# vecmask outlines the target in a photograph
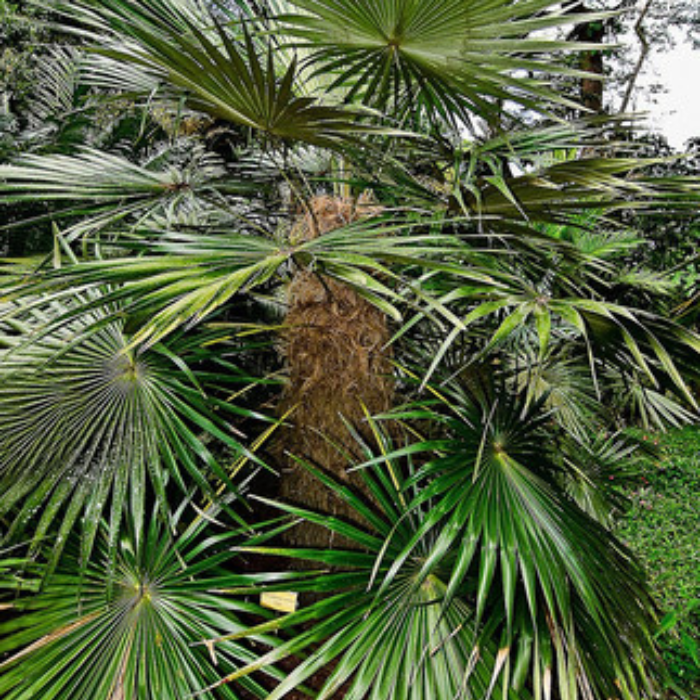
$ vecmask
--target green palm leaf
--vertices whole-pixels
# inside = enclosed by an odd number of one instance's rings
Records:
[[[567,13],[550,0],[525,0],[513,3],[504,0],[448,1],[362,0],[350,4],[337,0],[292,0],[303,13],[284,16],[290,31],[302,40],[302,46],[315,49],[310,62],[320,72],[335,72],[338,85],[347,85],[367,102],[384,106],[393,102],[402,109],[426,111],[451,121],[457,116],[468,118],[470,113],[487,117],[499,111],[496,100],[511,100],[535,110],[546,110],[548,105],[572,103],[548,85],[546,76],[554,73],[579,76],[580,72],[562,65],[550,66],[551,54],[587,50],[592,47],[530,36],[537,31],[587,20],[584,16]],[[522,77],[523,68],[536,77]],[[591,20],[610,15],[590,15]]]
[[[434,456],[412,480],[422,486],[419,500],[431,499],[433,520],[425,524],[423,531],[440,533],[421,572],[426,574],[457,547],[456,559],[448,591],[448,599],[471,581],[474,608],[486,631],[493,624],[501,636],[501,646],[509,649],[512,663],[503,670],[516,684],[528,676],[535,697],[548,697],[555,685],[561,698],[575,698],[592,691],[594,697],[653,698],[652,684],[647,674],[657,656],[650,639],[654,628],[653,607],[636,564],[621,544],[577,506],[560,487],[562,476],[548,418],[536,405],[524,413],[522,405],[500,392],[478,398],[450,391],[448,400],[433,416],[451,426],[454,442],[425,443],[426,454]],[[569,454],[578,475],[584,468],[580,456]],[[414,555],[408,546],[402,556],[406,561]]]
[[[589,434],[580,438],[566,438],[561,441],[561,458],[564,462],[567,475],[563,486],[580,507],[587,513],[611,530],[622,512],[626,511],[627,501],[620,488],[638,483],[642,470],[643,459],[648,456],[649,450],[622,433],[608,433],[602,432],[592,436]]]
[[[631,555],[558,487],[558,470],[543,451],[542,432],[546,417],[524,416],[520,407],[495,403],[483,410],[473,405],[457,418],[422,412],[450,426],[451,438],[412,444],[395,451],[377,430],[383,450],[361,467],[373,504],[307,464],[320,481],[354,507],[367,524],[365,529],[294,506],[277,504],[285,513],[311,521],[355,542],[358,551],[260,548],[251,551],[286,556],[336,568],[330,571],[298,573],[298,580],[276,584],[273,574],[260,590],[324,591],[324,598],[282,618],[259,626],[256,631],[284,630],[313,620],[313,625],[244,669],[229,675],[228,682],[310,646],[314,651],[270,696],[275,700],[330,662],[334,668],[318,697],[329,698],[346,682],[349,698],[400,697],[407,700],[464,697],[548,698],[555,692],[567,700],[593,693],[595,697],[652,698],[654,691],[646,670],[656,657],[651,638],[654,626],[653,607]],[[411,466],[411,455],[422,452],[422,467]],[[446,413],[460,411],[452,397]]]
[[[19,281],[11,279],[4,288],[9,297],[50,293],[55,298],[63,298],[66,284],[83,289],[100,289],[106,284],[113,285],[110,292],[99,292],[103,307],[119,303],[119,309],[144,322],[132,342],[153,344],[178,328],[198,323],[221,306],[258,288],[278,284],[290,267],[303,267],[342,281],[394,318],[401,319],[400,306],[408,303],[428,307],[428,314],[445,314],[450,321],[459,325],[459,320],[436,300],[432,299],[408,276],[398,276],[402,267],[449,271],[474,287],[489,289],[502,286],[489,269],[466,266],[450,259],[469,252],[459,239],[448,235],[442,236],[422,228],[433,221],[412,223],[398,217],[350,225],[309,241],[293,241],[262,232],[234,233],[213,231],[208,235],[187,231],[131,230],[123,237],[115,237],[118,251],[133,250],[137,255],[92,261],[43,272]],[[56,319],[59,324],[80,311],[72,306],[70,311]],[[105,244],[100,249],[104,255],[111,249]]]
[[[68,209],[43,217],[55,220],[64,217],[75,218],[75,207],[79,208],[81,219],[63,232],[64,241],[69,242],[101,230],[109,231],[116,225],[166,216],[174,218],[178,212],[200,211],[204,208],[202,199],[221,191],[232,192],[236,187],[229,181],[222,184],[221,179],[225,172],[216,158],[200,149],[195,149],[188,164],[166,168],[161,165],[167,154],[162,153],[143,165],[136,164],[124,157],[97,149],[84,147],[72,155],[26,155],[12,164],[0,166],[0,196],[5,203],[32,202],[39,197],[46,202],[67,203]]]
[[[433,357],[424,378],[427,383],[453,344],[464,334],[479,331],[486,339],[476,357],[483,357],[527,329],[531,329],[536,336],[540,357],[544,356],[554,339],[570,341],[575,338],[583,343],[592,361],[612,355],[623,357],[648,379],[654,389],[669,385],[692,407],[697,406],[687,381],[692,374],[690,358],[700,351],[700,337],[679,325],[648,311],[631,308],[600,298],[597,290],[606,286],[605,275],[611,268],[596,254],[590,255],[567,244],[552,247],[540,233],[529,236],[528,228],[523,227],[520,236],[492,236],[493,248],[487,255],[474,253],[475,261],[491,268],[500,283],[489,291],[469,285],[462,286],[439,274],[430,279],[431,293],[460,320],[450,333],[443,335],[442,344]],[[504,276],[496,276],[496,270],[501,270]]]
[[[5,320],[0,322],[0,409],[0,513],[12,523],[6,538],[16,538],[29,529],[36,549],[56,526],[59,534],[50,564],[57,562],[69,533],[81,524],[83,562],[88,561],[101,516],[109,517],[112,548],[116,547],[124,510],[131,510],[137,522],[142,520],[148,493],[168,512],[168,482],[187,493],[194,486],[213,497],[216,479],[236,491],[227,474],[201,439],[203,434],[215,437],[235,456],[249,455],[229,421],[239,415],[255,416],[215,397],[208,398],[203,388],[213,381],[223,388],[235,376],[229,371],[205,375],[197,382],[198,370],[187,368],[187,361],[198,363],[202,347],[190,339],[145,351],[130,346],[122,321],[109,320],[99,310],[49,330],[53,320],[72,308],[57,301],[43,300],[28,310],[13,304],[4,304]],[[96,300],[94,294],[82,298],[82,303]],[[201,343],[216,339],[203,337]]]
[[[409,505],[393,484],[403,477],[395,464],[387,463],[388,471],[367,480],[373,494],[384,507],[380,514],[346,487],[306,465],[372,524],[369,533],[334,518],[283,504],[275,505],[296,518],[305,518],[357,543],[361,551],[280,549],[265,547],[246,547],[243,551],[305,560],[314,566],[335,567],[333,571],[303,572],[278,584],[279,573],[261,574],[247,592],[271,592],[285,590],[324,592],[324,598],[297,611],[242,633],[236,632],[213,641],[217,643],[258,633],[293,631],[303,623],[314,623],[250,665],[224,677],[215,688],[233,681],[288,656],[314,650],[272,692],[267,700],[277,700],[333,662],[333,669],[317,698],[327,700],[347,683],[346,698],[379,700],[388,697],[416,700],[461,697],[488,697],[492,692],[498,697],[527,700],[531,694],[507,689],[498,678],[499,659],[494,642],[486,639],[477,651],[473,609],[462,598],[445,604],[449,564],[425,577],[420,576],[420,561],[430,556],[432,537],[423,538],[414,548],[415,557],[398,571],[390,571],[392,563],[411,542],[428,511],[416,504]],[[380,588],[379,583],[383,575],[391,575],[391,581]]]
[[[193,11],[191,4],[129,0],[105,2],[56,3],[56,10],[99,29],[100,42],[104,41],[104,32],[112,37],[107,47],[96,45],[92,50],[116,62],[131,64],[154,79],[156,83],[161,81],[181,95],[193,109],[255,130],[274,139],[299,141],[316,145],[336,148],[354,134],[378,131],[359,122],[357,112],[298,95],[299,71],[293,60],[280,76],[271,47],[260,54],[252,38],[244,33],[233,34],[229,28],[221,25],[203,8]],[[97,72],[104,76],[104,67]]]
[[[82,577],[77,573],[81,568],[79,552],[73,539],[62,564],[42,591],[28,595],[27,583],[33,568],[41,578],[42,568],[23,562],[3,562],[2,584],[21,595],[10,604],[16,617],[0,623],[0,693],[8,700],[36,697],[55,700],[181,700],[206,688],[222,675],[255,660],[254,647],[230,641],[217,645],[215,657],[201,642],[229,631],[246,629],[242,619],[249,614],[270,615],[256,605],[237,602],[221,590],[241,583],[232,563],[231,544],[241,539],[238,533],[206,534],[201,521],[183,528],[174,538],[155,516],[139,536],[133,530],[144,526],[133,521],[121,538],[114,566],[109,565],[109,527],[102,525],[96,555]],[[242,696],[232,685],[200,697],[234,700]],[[249,697],[266,697],[266,691],[255,681],[246,678],[241,684]],[[256,643],[271,646],[278,644],[273,637],[256,637]]]
[[[674,188],[670,180],[647,175],[644,171],[654,165],[655,161],[634,158],[594,157],[572,159],[571,154],[566,154],[555,162],[542,165],[516,177],[510,177],[499,173],[476,184],[467,181],[461,193],[462,206],[491,220],[497,229],[507,229],[509,221],[526,219],[556,223],[566,223],[587,210],[609,213],[637,209],[642,215],[660,211],[696,210],[700,194],[700,182],[693,178],[677,181]]]
[[[46,156],[26,155],[19,161],[11,165],[0,166],[1,193],[6,202],[32,201],[40,191],[45,199],[71,200],[90,200],[100,203],[133,199],[144,199],[176,193],[191,189],[193,184],[188,181],[187,174],[174,170],[158,171],[137,165],[123,157],[85,147],[75,155],[50,155]],[[198,183],[203,181],[205,175],[222,174],[222,170],[206,169],[197,171],[195,176]]]

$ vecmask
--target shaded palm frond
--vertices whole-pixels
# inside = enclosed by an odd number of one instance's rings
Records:
[[[503,353],[506,373],[513,392],[524,397],[526,404],[543,402],[547,410],[551,411],[553,420],[567,432],[582,438],[591,432],[596,430],[600,419],[601,407],[595,392],[595,378],[591,376],[591,368],[584,356],[569,356],[557,353],[551,348],[543,354],[539,353],[536,333],[532,333],[529,341],[518,345],[510,357],[508,352]],[[559,342],[566,345],[566,339]]]
[[[561,442],[560,456],[565,464],[566,479],[562,480],[564,489],[586,513],[607,527],[612,528],[626,508],[627,500],[621,489],[627,487],[640,478],[644,459],[646,459],[648,450],[641,449],[637,442],[619,432],[601,432],[574,438],[569,436]]]
[[[279,76],[272,46],[261,54],[251,36],[244,32],[242,38],[218,22],[202,7],[196,18],[182,3],[148,2],[144,0],[122,0],[100,2],[57,3],[58,10],[96,28],[102,43],[105,33],[112,38],[106,46],[97,44],[92,50],[107,58],[136,68],[136,77],[132,79],[130,70],[122,67],[116,77],[126,78],[126,84],[148,84],[144,74],[152,76],[154,83],[162,82],[183,97],[189,106],[205,113],[252,129],[272,139],[298,141],[337,149],[349,138],[361,133],[382,133],[371,126],[362,125],[357,111],[320,102],[316,99],[297,95],[298,67],[293,60]],[[99,76],[104,81],[105,70],[97,64]]]
[[[504,173],[497,173],[478,182],[465,182],[459,197],[452,207],[494,218],[495,225],[507,229],[510,221],[531,220],[557,224],[574,222],[579,213],[586,210],[609,213],[633,209],[643,215],[660,211],[677,212],[696,209],[700,198],[700,181],[696,178],[678,178],[674,184],[670,178],[660,178],[644,173],[657,161],[628,157],[605,157],[597,155],[576,158],[574,153],[567,153],[564,157],[528,172],[514,176]]]
[[[368,530],[299,507],[272,503],[296,519],[305,519],[358,546],[358,551],[244,547],[243,552],[294,558],[322,570],[299,572],[281,583],[277,582],[282,573],[261,574],[239,593],[267,593],[295,590],[304,601],[306,592],[323,593],[323,597],[289,614],[242,633],[232,633],[212,642],[243,638],[258,633],[293,634],[289,639],[254,662],[222,679],[216,687],[236,680],[287,657],[314,649],[273,691],[267,700],[278,700],[322,669],[328,668],[330,672],[317,698],[327,700],[345,686],[346,697],[376,700],[392,696],[406,700],[429,700],[435,697],[486,697],[491,691],[510,700],[530,699],[529,692],[508,689],[499,676],[501,657],[493,640],[484,639],[477,649],[473,610],[466,599],[454,599],[446,605],[445,598],[450,568],[447,562],[426,576],[420,575],[421,562],[430,556],[432,534],[414,545],[414,557],[395,571],[392,565],[419,532],[422,518],[429,517],[427,506],[408,502],[399,489],[406,484],[398,463],[387,463],[387,469],[376,477],[363,474],[372,498],[382,505],[379,511],[352,490],[308,465],[304,465],[371,525]],[[307,622],[305,632],[294,634],[295,628]],[[379,586],[385,574],[392,580]]]
[[[641,425],[646,429],[665,430],[670,427],[679,427],[697,422],[697,414],[688,409],[671,388],[664,384],[654,386],[644,374],[639,372],[637,368],[624,367],[622,362],[618,368],[608,367],[605,371],[606,386],[610,404],[623,419]],[[691,377],[697,377],[693,368],[687,374]]]

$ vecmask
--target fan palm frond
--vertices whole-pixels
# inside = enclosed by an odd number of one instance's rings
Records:
[[[473,113],[485,118],[502,111],[502,101],[508,100],[538,111],[554,104],[573,104],[548,84],[548,75],[581,76],[581,72],[558,63],[554,68],[543,59],[544,55],[589,50],[586,45],[544,38],[537,32],[586,20],[584,15],[567,13],[559,4],[546,0],[529,0],[513,3],[502,0],[485,0],[467,3],[460,0],[412,2],[397,0],[360,0],[350,5],[339,0],[293,0],[292,4],[304,12],[284,16],[289,32],[299,37],[301,45],[312,50],[311,64],[317,71],[337,74],[336,84],[348,86],[367,103],[384,107],[391,104],[401,112],[421,110],[449,121],[459,116],[468,120]],[[598,19],[611,15],[604,13],[589,18]]]
[[[624,547],[586,513],[561,489],[562,465],[558,458],[558,442],[552,439],[552,428],[541,404],[525,408],[522,402],[487,386],[480,392],[447,391],[437,403],[435,417],[451,426],[452,439],[424,443],[427,453],[434,455],[412,480],[424,485],[422,498],[431,497],[433,512],[445,518],[440,536],[422,570],[428,572],[453,546],[459,548],[447,596],[457,593],[459,586],[471,580],[476,614],[486,628],[499,620],[502,645],[514,655],[506,674],[531,662],[530,678],[535,697],[549,697],[548,683],[555,684],[561,698],[614,694],[629,698],[654,697],[647,673],[657,655],[650,640],[654,623],[653,604],[643,584],[640,570]],[[517,654],[530,644],[534,655],[518,662]],[[636,631],[634,640],[621,631],[629,622]],[[620,635],[631,644],[630,650],[622,650]]]
[[[38,696],[51,700],[112,700],[138,697],[144,700],[179,700],[200,692],[222,675],[255,661],[254,645],[227,642],[217,645],[214,656],[201,641],[246,627],[242,619],[251,614],[267,617],[269,613],[255,605],[237,602],[221,589],[239,584],[241,575],[236,574],[231,544],[240,540],[240,533],[204,534],[201,520],[193,525],[182,524],[181,533],[174,537],[155,515],[138,537],[133,530],[144,526],[133,521],[120,538],[119,550],[112,567],[107,556],[111,547],[109,528],[103,522],[98,540],[98,551],[81,577],[77,572],[83,567],[74,539],[69,545],[63,562],[43,590],[30,594],[32,575],[42,578],[44,573],[38,565],[18,560],[1,562],[3,587],[19,594],[9,605],[17,617],[0,623],[0,693],[9,700]],[[267,696],[265,688],[251,678],[241,682],[246,698]],[[200,697],[233,700],[243,697],[234,686],[225,686],[214,695],[205,692]],[[254,641],[267,647],[278,644],[273,637],[258,636]],[[268,674],[279,675],[270,667]]]
[[[0,544],[24,555],[0,561],[0,624],[0,695],[11,700],[172,700],[188,697],[281,699],[320,681],[319,700],[410,700],[652,700],[658,697],[654,606],[635,558],[608,530],[624,503],[615,488],[635,468],[635,445],[616,434],[591,437],[605,421],[679,424],[696,419],[699,334],[657,313],[625,305],[620,286],[662,291],[662,280],[628,268],[639,239],[624,228],[633,215],[698,211],[700,178],[667,178],[661,159],[644,159],[628,142],[628,116],[560,120],[561,110],[580,109],[566,92],[569,81],[595,78],[560,59],[603,47],[554,38],[561,29],[614,17],[552,0],[32,0],[55,20],[50,30],[76,48],[47,55],[45,98],[35,104],[40,119],[51,118],[80,94],[76,125],[89,120],[83,147],[68,137],[0,168],[0,205],[10,205],[6,232],[25,226],[49,248],[48,223],[54,227],[54,259],[0,260]],[[259,593],[301,593],[301,608],[274,616],[253,602]],[[291,546],[305,525],[330,532],[331,548]],[[254,473],[269,466],[281,482],[255,489]],[[263,458],[258,456],[281,425],[286,432]],[[257,524],[270,507],[284,513],[280,520]],[[256,572],[240,570],[238,554],[250,555]],[[211,531],[222,520],[236,524],[226,535]],[[545,113],[548,121],[526,129],[522,123]],[[389,410],[398,395],[410,396],[405,407]]]
[[[513,177],[505,173],[485,178],[479,183],[466,181],[457,202],[452,206],[493,218],[496,226],[508,229],[508,222],[528,220],[552,223],[571,223],[582,211],[591,210],[608,213],[625,210],[635,210],[643,214],[665,211],[695,210],[700,196],[700,181],[696,178],[678,179],[674,188],[671,179],[656,177],[645,172],[656,161],[629,157],[607,157],[597,156],[577,157],[574,152],[552,162]]]
[[[531,248],[528,255],[517,254],[517,274],[510,272],[492,292],[475,294],[474,288],[466,286],[461,289],[452,282],[437,276],[431,279],[433,294],[461,320],[445,338],[426,372],[426,381],[430,378],[453,343],[468,329],[485,325],[489,338],[481,350],[482,357],[527,327],[535,330],[541,355],[544,355],[555,337],[576,335],[583,342],[592,360],[597,356],[606,357],[613,353],[622,353],[648,380],[657,391],[660,386],[660,377],[665,376],[689,405],[696,409],[696,400],[687,382],[688,357],[700,352],[700,335],[649,311],[636,309],[598,298],[589,279],[555,274],[561,261],[557,254],[562,248],[551,250],[546,246]],[[492,269],[505,268],[514,256],[507,254],[491,263]]]
[[[98,310],[47,331],[52,318],[64,314],[72,305],[46,299],[27,310],[13,303],[3,304],[4,319],[0,323],[0,513],[12,524],[5,538],[17,537],[29,530],[36,550],[57,526],[59,532],[50,564],[57,563],[70,531],[81,527],[83,562],[88,563],[100,517],[109,515],[112,548],[116,548],[124,512],[129,509],[138,523],[143,520],[148,491],[168,513],[168,482],[187,494],[193,485],[213,498],[216,479],[228,485],[231,494],[237,492],[227,473],[204,443],[201,434],[214,436],[235,455],[247,454],[239,435],[228,421],[238,415],[254,416],[204,392],[210,380],[223,387],[227,382],[224,371],[197,379],[198,370],[187,367],[188,360],[197,363],[199,347],[189,339],[149,350],[130,349],[123,321],[108,319]],[[81,302],[95,301],[95,293],[85,295]]]
[[[193,109],[252,129],[270,138],[308,143],[337,149],[351,136],[361,133],[380,133],[377,129],[360,123],[358,111],[319,102],[316,98],[296,96],[300,70],[293,60],[280,76],[271,46],[261,54],[250,35],[244,32],[242,37],[234,35],[203,8],[194,16],[185,3],[170,3],[141,0],[105,1],[96,2],[56,3],[57,10],[99,30],[99,44],[91,49],[97,53],[122,64],[135,65],[143,82],[143,72],[178,92]],[[104,47],[104,34],[111,36],[110,42]],[[121,73],[129,77],[129,70],[121,69]]]
[[[233,632],[211,643],[243,638],[254,633],[291,633],[297,624],[312,622],[305,633],[294,636],[249,665],[225,677],[215,687],[223,686],[291,655],[314,649],[271,693],[267,700],[278,700],[323,668],[332,668],[317,698],[327,700],[345,686],[346,697],[378,699],[398,696],[407,700],[429,700],[434,697],[486,696],[492,693],[514,700],[529,698],[529,693],[511,690],[498,678],[501,660],[493,640],[483,639],[477,650],[473,610],[464,598],[445,603],[449,563],[427,576],[420,576],[421,562],[430,556],[432,537],[427,535],[415,546],[422,518],[429,517],[426,505],[408,501],[398,489],[406,484],[398,466],[387,462],[388,469],[377,478],[366,478],[373,498],[377,498],[382,507],[380,513],[349,489],[307,464],[307,468],[354,508],[371,526],[369,532],[340,520],[289,505],[273,503],[296,519],[304,518],[357,545],[361,551],[244,547],[244,552],[302,559],[321,571],[307,571],[278,584],[279,573],[264,574],[242,591],[268,593],[293,590],[304,596],[306,591],[323,591],[323,598],[294,612],[242,633]],[[395,571],[393,565],[405,547],[414,544],[414,558]],[[380,588],[380,581],[386,574],[391,580]]]
[[[197,323],[233,298],[269,284],[278,284],[294,266],[324,275],[350,286],[361,296],[397,320],[402,317],[400,307],[408,298],[414,305],[427,307],[427,313],[445,314],[452,322],[459,323],[455,316],[408,277],[403,277],[391,267],[419,265],[428,270],[448,270],[474,287],[488,289],[503,286],[492,270],[458,264],[454,259],[469,252],[457,237],[424,230],[434,220],[412,222],[398,216],[349,224],[315,239],[298,241],[262,231],[236,233],[224,232],[156,231],[151,228],[131,229],[124,237],[114,234],[118,251],[131,250],[139,254],[126,257],[110,257],[44,272],[19,281],[11,280],[4,287],[9,297],[49,293],[62,298],[66,283],[87,289],[112,285],[112,292],[102,292],[103,307],[113,302],[126,303],[121,309],[146,320],[132,342],[153,344],[177,328]],[[110,246],[102,244],[101,251],[106,254]]]
[[[633,440],[621,433],[600,432],[592,435],[590,433],[575,438],[568,436],[561,443],[561,458],[566,464],[563,485],[566,491],[585,512],[607,527],[611,529],[627,506],[627,502],[620,489],[631,484],[633,480],[638,479],[648,450],[644,450]]]
[[[695,413],[687,408],[667,386],[653,386],[643,374],[633,368],[617,372],[612,368],[607,368],[605,373],[610,403],[616,412],[631,421],[640,424],[646,429],[665,430],[669,427],[679,427],[696,422],[697,418]]]
[[[525,397],[526,404],[544,402],[544,406],[552,413],[552,418],[569,433],[582,437],[597,429],[597,423],[600,418],[600,406],[595,391],[594,379],[591,375],[591,369],[584,357],[568,357],[555,353],[551,349],[542,355],[538,352],[536,337],[528,343],[523,343],[521,348],[515,348],[514,356],[508,357],[508,353],[504,353],[506,369],[513,392]]]
[[[275,584],[275,576],[263,577],[249,590],[323,590],[325,598],[261,627],[257,631],[285,630],[303,621],[315,624],[254,663],[228,676],[229,681],[311,646],[315,653],[300,664],[270,696],[275,700],[331,661],[334,668],[318,697],[326,699],[347,682],[349,697],[424,699],[438,697],[550,698],[555,691],[564,700],[611,695],[631,700],[653,697],[654,689],[646,671],[656,658],[652,641],[654,609],[637,567],[624,547],[583,511],[558,486],[558,470],[543,449],[546,420],[500,398],[489,406],[458,407],[452,396],[445,415],[409,406],[404,415],[429,417],[448,423],[451,437],[409,445],[395,451],[375,426],[382,448],[361,467],[373,504],[309,465],[314,475],[357,510],[367,529],[283,503],[276,506],[294,517],[307,519],[355,542],[358,551],[254,548],[255,552],[293,557],[337,569],[298,575],[298,581]],[[418,464],[411,466],[411,455],[421,453]]]
[[[230,192],[235,190],[235,182],[220,183],[224,172],[218,159],[200,149],[194,149],[189,162],[167,166],[167,159],[163,154],[142,165],[135,164],[126,158],[97,149],[85,147],[72,155],[26,155],[12,164],[0,165],[0,196],[4,202],[11,203],[36,201],[38,196],[45,202],[66,202],[67,210],[45,215],[55,221],[63,216],[74,217],[76,203],[80,203],[82,218],[76,223],[72,223],[62,235],[67,243],[102,230],[110,231],[114,226],[146,221],[151,217],[193,208],[202,210],[201,199],[221,189]]]
[[[54,47],[41,62],[41,70],[37,72],[37,87],[30,106],[35,128],[45,127],[50,123],[56,124],[77,108],[76,97],[79,87],[80,63],[81,57],[78,52],[69,48]]]

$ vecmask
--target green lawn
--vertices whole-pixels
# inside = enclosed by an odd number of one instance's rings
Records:
[[[637,554],[646,568],[664,618],[659,639],[674,682],[692,700],[700,699],[700,428],[689,427],[662,435],[642,434],[645,439],[658,443],[661,452],[658,457],[649,459],[639,483],[628,492],[633,505],[621,526],[620,536]]]

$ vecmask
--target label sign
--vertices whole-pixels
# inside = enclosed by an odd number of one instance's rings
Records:
[[[297,611],[298,601],[298,593],[292,592],[266,592],[261,594],[260,602],[263,607],[281,612],[291,613]]]

